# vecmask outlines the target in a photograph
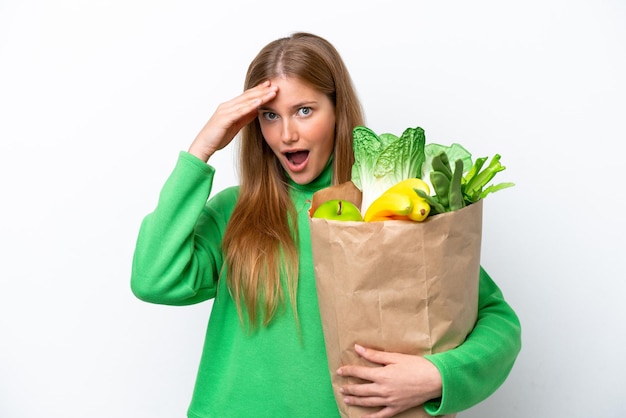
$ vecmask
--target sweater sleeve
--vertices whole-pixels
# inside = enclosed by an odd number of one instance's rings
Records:
[[[478,315],[476,325],[463,344],[452,350],[425,356],[440,370],[443,384],[442,398],[425,403],[425,409],[431,416],[455,413],[469,408],[484,400],[498,389],[508,376],[521,349],[521,329],[518,317],[503,297],[502,292],[481,266],[479,285],[479,298]]]
[[[203,239],[196,232],[197,225],[202,214],[207,211],[205,207],[211,190],[214,173],[214,169],[193,155],[181,151],[176,166],[163,186],[155,210],[144,218],[140,227],[133,258],[131,277],[131,289],[135,296],[147,302],[170,305],[187,305],[204,301],[215,296],[221,260],[221,233],[217,223],[204,219],[203,232],[204,237],[214,235],[213,239]]]

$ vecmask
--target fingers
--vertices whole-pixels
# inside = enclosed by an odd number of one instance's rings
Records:
[[[268,80],[266,82],[247,90],[239,96],[219,106],[214,116],[215,120],[218,121],[227,134],[228,137],[232,137],[237,134],[241,128],[252,121],[257,117],[259,106],[269,102],[275,98],[278,90],[278,86],[273,86]]]
[[[213,115],[199,133],[189,148],[189,152],[197,156],[205,161],[216,151],[223,148],[228,145],[241,129],[247,124],[253,121],[258,116],[258,107],[274,99],[278,91],[278,87],[271,84],[271,81],[267,81],[247,90],[240,95],[230,100],[219,105]]]
[[[410,367],[413,361],[417,357],[403,354],[386,352],[355,345],[355,350],[362,358],[376,365],[372,366],[358,365],[348,365],[340,367],[337,372],[340,376],[360,379],[364,382],[345,384],[339,389],[343,396],[343,401],[349,405],[368,407],[383,407],[379,411],[374,411],[366,417],[373,418],[379,418],[390,417],[413,406],[423,403],[423,399],[414,393],[410,381],[413,375],[420,374]],[[412,369],[407,372],[403,369]],[[408,372],[409,378],[405,376]]]
[[[373,381],[378,377],[381,369],[355,365],[347,365],[340,367],[337,371],[337,373],[342,376],[351,376],[360,378],[364,380]],[[362,357],[370,362],[384,366],[394,362],[395,354],[363,347],[355,343],[355,351]]]
[[[348,405],[352,405],[366,407],[372,407],[370,408],[384,406],[389,401],[384,398],[373,396],[369,397],[365,396],[358,396],[344,396],[343,401]]]
[[[237,107],[247,108],[256,110],[257,107],[272,100],[276,95],[278,91],[278,86],[271,83],[272,82],[268,80],[246,90],[238,96],[227,102],[223,105],[230,105]]]
[[[368,348],[363,347],[355,343],[355,350],[360,356],[369,361],[377,364],[386,365],[394,362],[395,354]]]
[[[233,136],[244,126],[249,123],[257,117],[259,106],[272,100],[276,95],[277,91],[277,87],[271,85],[268,81],[243,92],[242,94],[230,100],[219,105],[215,113],[211,119],[229,135]]]
[[[242,106],[246,109],[255,111],[259,106],[272,100],[276,95],[278,90],[278,86],[272,85],[270,81],[265,81],[259,85],[247,90],[235,100],[240,99]]]
[[[360,381],[347,381],[339,390],[343,395],[345,404],[372,407],[383,407],[379,410],[372,412],[369,418],[380,418],[392,416],[402,411],[421,405],[428,400],[440,397],[442,393],[442,380],[439,371],[434,364],[421,356],[397,353],[392,353],[366,348],[356,345],[355,350],[362,358],[368,361],[370,365],[348,365],[340,367],[337,372],[341,377],[360,379]]]
[[[380,418],[391,417],[402,411],[401,409],[395,406],[389,405],[390,401],[388,397],[379,396],[375,393],[369,393],[376,391],[372,390],[368,390],[364,387],[370,385],[351,385],[340,389],[340,391],[344,396],[342,401],[348,405],[372,408],[382,408],[378,410],[372,409],[372,414],[364,415],[363,418]]]
[[[358,385],[348,385],[339,389],[343,396],[343,402],[348,405],[367,407],[373,408],[386,406],[389,401],[390,400],[378,394],[379,390],[376,389],[374,384],[362,384]],[[377,416],[385,416],[383,415],[374,415]]]
[[[256,100],[257,102],[256,104],[257,106],[272,100],[276,95],[278,91],[278,86],[270,84],[272,82],[268,80],[253,88],[251,90],[259,94]]]
[[[365,366],[353,365],[347,365],[343,366],[337,370],[337,374],[343,377],[353,377],[372,382],[375,381],[378,375],[379,368]]]

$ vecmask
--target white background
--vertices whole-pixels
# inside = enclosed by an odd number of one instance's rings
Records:
[[[290,1],[250,2],[102,0],[86,1],[0,0],[0,416],[8,418],[184,417],[190,397],[211,303],[181,308],[150,305],[135,299],[129,289],[130,262],[140,221],[154,207],[160,188],[177,159],[219,103],[240,93],[247,64],[265,43],[298,30],[313,31],[334,43],[350,68],[372,130],[399,134],[407,127],[423,126],[429,142],[460,142],[478,157],[500,153],[507,170],[496,177],[517,185],[489,197],[485,204],[483,262],[518,313],[523,325],[523,349],[509,379],[493,396],[461,416],[465,418],[625,417],[626,278],[623,269],[625,254],[624,122],[626,118],[626,3],[619,1],[504,1],[390,2]],[[215,191],[236,182],[232,146],[211,160],[218,169]]]

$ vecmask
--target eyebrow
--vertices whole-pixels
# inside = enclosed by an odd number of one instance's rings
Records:
[[[311,100],[312,101],[307,101],[298,103],[290,107],[291,110],[295,110],[304,107],[310,107],[318,103],[317,101]],[[271,107],[266,106],[262,106],[257,109],[260,111],[270,111],[274,112],[276,110]]]

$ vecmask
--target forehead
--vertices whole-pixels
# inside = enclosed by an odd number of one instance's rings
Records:
[[[327,96],[315,88],[310,84],[298,78],[285,76],[281,76],[270,79],[271,84],[278,87],[278,91],[275,99],[266,104],[270,107],[279,106],[296,106],[303,103],[317,102],[315,103],[324,102],[328,100]]]
[[[283,76],[279,76],[281,77],[276,77],[270,80],[271,84],[279,87],[278,95],[282,94],[286,95],[293,94],[322,95],[323,95],[320,91],[314,88],[311,84],[306,82],[301,79],[293,77]]]

